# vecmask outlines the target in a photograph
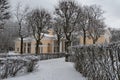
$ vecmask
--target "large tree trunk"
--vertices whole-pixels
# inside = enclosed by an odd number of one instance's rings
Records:
[[[65,42],[65,51],[67,54],[69,50],[68,47],[71,46],[71,41],[69,40]]]
[[[40,40],[36,40],[36,44],[35,53],[36,55],[39,54],[39,46]]]
[[[67,63],[68,61],[69,53],[68,55],[69,50],[68,47],[71,46],[71,41],[67,41],[66,43],[65,41],[65,49],[66,53],[65,60]]]
[[[60,36],[58,34],[57,46],[57,51],[60,52]]]
[[[23,37],[21,37],[21,42],[20,47],[21,45],[20,50],[20,54],[23,54]]]
[[[93,44],[97,43],[95,42],[97,41],[93,40]]]

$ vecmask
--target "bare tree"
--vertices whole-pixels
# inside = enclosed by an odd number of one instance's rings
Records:
[[[9,9],[10,8],[8,0],[0,0],[0,29],[3,29],[3,26],[7,19],[8,20],[10,18],[10,14]]]
[[[110,31],[112,35],[111,42],[119,42],[120,40],[120,29],[112,29],[111,27]]]
[[[63,34],[62,25],[61,27],[62,24],[60,19],[59,18],[55,18],[53,24],[53,28],[55,33],[57,37],[57,51],[60,52],[60,45],[61,39],[63,35],[62,32]]]
[[[83,9],[80,9],[81,13],[82,14],[79,14],[78,22],[78,26],[77,26],[79,31],[82,32],[83,39],[83,43],[85,46],[86,42],[86,39],[87,37],[92,39],[93,40],[93,44],[94,43],[98,40],[102,33],[103,34],[104,33],[105,23],[104,25],[104,20],[103,15],[102,17],[103,12],[100,8],[99,6],[93,5],[91,6],[85,6],[81,8]]]
[[[3,30],[0,34],[0,52],[6,52],[10,50],[14,50],[14,45],[15,47],[14,42],[14,41],[18,36],[19,38],[18,32],[18,28],[16,23],[10,21],[8,22],[4,25],[4,29]]]
[[[89,22],[88,13],[86,9],[87,6],[83,6],[85,7],[79,7],[79,10],[78,11],[80,12],[77,20],[78,26],[77,27],[77,31],[81,33],[80,34],[83,38],[83,42],[84,46],[86,43],[87,32],[89,24]]]
[[[65,49],[67,53],[68,51],[68,47],[71,46],[71,41],[72,43],[71,37],[73,32],[74,32],[77,21],[78,15],[78,9],[79,9],[77,4],[72,0],[63,0],[59,2],[59,4],[55,9],[56,17],[60,19],[61,19],[61,21],[62,25],[61,25],[63,29],[63,33],[64,33],[66,39],[65,44]]]
[[[23,37],[24,39],[27,35],[28,36],[25,32],[25,28],[24,30],[25,26],[26,15],[28,12],[29,7],[28,9],[28,7],[22,8],[24,7],[20,4],[22,3],[18,3],[18,4],[15,11],[15,17],[16,17],[19,28],[19,35],[21,42],[20,49],[20,53],[23,54]]]
[[[103,12],[100,7],[96,6],[97,5],[93,5],[89,7],[88,8],[88,13],[89,17],[88,15],[89,19],[89,22],[88,33],[90,37],[93,41],[93,44],[95,44],[101,35],[105,33],[103,32],[106,30],[104,30],[106,26],[105,25],[104,21],[102,20],[104,20],[103,16]]]
[[[39,52],[39,45],[41,44],[41,40],[44,36],[45,31],[46,33],[47,27],[48,27],[50,23],[51,17],[50,13],[47,13],[49,12],[43,9],[35,9],[33,10],[28,14],[28,19],[27,17],[28,23],[28,25],[31,27],[33,35],[36,41],[36,52],[34,53],[38,54]]]

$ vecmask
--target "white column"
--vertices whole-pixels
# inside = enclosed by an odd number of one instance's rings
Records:
[[[60,41],[60,52],[62,52],[62,41]]]

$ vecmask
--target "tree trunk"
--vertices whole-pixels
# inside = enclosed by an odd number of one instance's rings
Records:
[[[83,30],[84,35],[83,38],[83,43],[85,46],[86,42],[86,32],[87,31]]]
[[[65,61],[68,62],[69,53],[68,55],[69,50],[68,47],[71,46],[71,41],[67,41],[66,43],[65,41],[65,49],[66,53],[65,57]]]
[[[23,37],[21,37],[21,45],[20,50],[20,54],[23,54]]]
[[[40,40],[36,40],[36,48],[35,53],[36,55],[39,54],[39,46]]]
[[[95,42],[97,41],[93,40],[93,44],[97,43]]]
[[[66,51],[67,49],[67,44],[66,46],[67,42],[65,42],[65,52],[68,52]]]
[[[60,40],[58,40],[57,45],[57,51],[60,52]]]
[[[97,44],[96,43],[98,39],[93,39],[93,44]]]
[[[68,49],[69,46],[71,46],[71,41],[67,41],[66,43],[65,41],[65,51],[68,53],[69,50]]]

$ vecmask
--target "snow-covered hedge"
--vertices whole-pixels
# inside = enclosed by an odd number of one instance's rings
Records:
[[[63,57],[66,55],[63,53],[56,53],[54,54],[44,54],[34,55],[30,54],[16,55],[0,55],[0,80],[11,76],[12,77],[16,76],[19,72],[20,73],[31,72],[35,70],[37,66],[37,61],[40,60],[44,60]]]
[[[60,58],[65,56],[65,53],[43,53],[39,54],[36,55],[34,54],[29,54],[15,55],[0,55],[0,58],[15,57],[18,57],[27,58],[25,57],[30,58],[28,57],[33,58],[38,58],[40,60],[45,60],[49,59]]]
[[[20,57],[9,57],[5,58],[0,58],[0,79],[3,79],[11,76],[12,77],[16,76],[18,72],[19,73],[31,72],[35,69],[36,65],[36,64],[38,60],[37,58],[29,57],[24,58]]]
[[[112,43],[105,45],[106,44],[100,45],[93,45],[79,46],[75,46],[70,48],[70,53],[73,53],[75,56],[75,66],[76,70],[83,74],[86,77],[88,77],[88,80],[120,80],[120,42],[115,42],[117,43]]]

